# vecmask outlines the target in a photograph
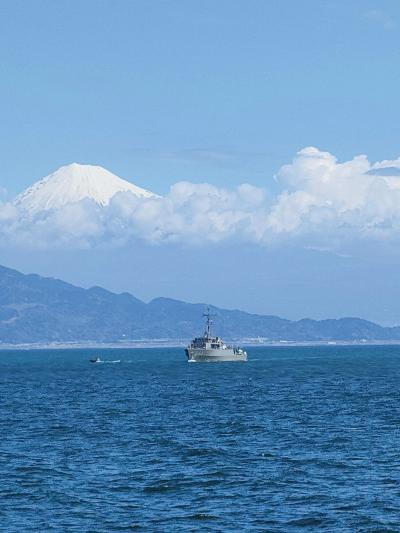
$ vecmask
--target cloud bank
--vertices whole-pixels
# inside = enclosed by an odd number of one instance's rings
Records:
[[[32,217],[12,203],[0,203],[0,243],[25,246],[48,247],[85,247],[125,245],[138,239],[154,244],[167,243],[182,243],[198,246],[226,241],[255,243],[269,245],[290,241],[299,242],[305,245],[334,245],[345,240],[397,240],[400,228],[400,159],[371,163],[364,154],[345,162],[340,162],[331,154],[309,146],[300,151],[290,164],[284,165],[275,176],[282,190],[274,197],[265,189],[246,184],[230,190],[207,184],[180,182],[173,185],[165,197],[137,198],[129,192],[116,193],[107,207],[101,207],[91,200],[85,200],[51,211],[42,212]]]

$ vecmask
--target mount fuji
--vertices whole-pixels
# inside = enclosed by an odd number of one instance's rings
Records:
[[[35,183],[15,198],[14,205],[33,215],[40,212],[60,208],[68,204],[75,203],[85,199],[91,199],[100,206],[107,206],[114,195],[119,192],[130,192],[138,198],[144,198],[157,197],[157,195],[147,190],[141,188],[119,177],[100,166],[74,164],[63,166],[53,173]]]

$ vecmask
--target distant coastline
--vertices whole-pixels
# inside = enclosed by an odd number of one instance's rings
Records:
[[[62,350],[85,349],[135,349],[176,348],[183,349],[188,343],[188,341],[177,339],[162,340],[154,339],[152,340],[142,340],[122,342],[107,343],[97,342],[64,342],[42,343],[22,343],[18,344],[0,343],[0,351],[46,350]],[[242,339],[228,342],[254,348],[271,347],[285,348],[286,347],[301,347],[324,346],[333,348],[340,346],[391,346],[400,345],[400,340],[358,340],[316,341],[278,341],[253,342],[246,339]]]

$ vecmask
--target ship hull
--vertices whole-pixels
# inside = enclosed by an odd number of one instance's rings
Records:
[[[247,353],[243,351],[242,353],[238,353],[233,350],[229,349],[224,350],[220,349],[212,349],[190,348],[186,348],[186,354],[189,362],[231,362],[240,361],[242,362],[247,361]]]

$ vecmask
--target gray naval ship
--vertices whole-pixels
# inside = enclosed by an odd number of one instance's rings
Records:
[[[231,361],[247,361],[247,352],[241,348],[225,344],[225,343],[220,337],[213,337],[211,333],[212,317],[208,308],[206,313],[202,314],[206,319],[206,328],[202,337],[198,337],[192,340],[191,344],[187,347],[185,351],[189,362],[208,362]]]

